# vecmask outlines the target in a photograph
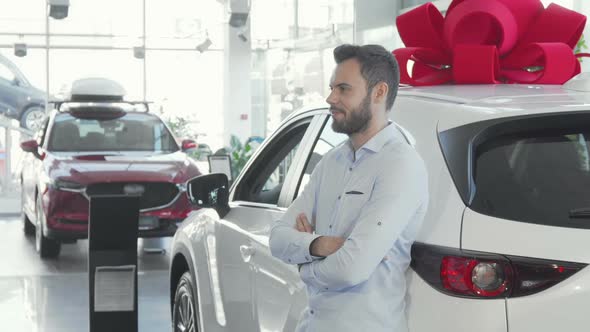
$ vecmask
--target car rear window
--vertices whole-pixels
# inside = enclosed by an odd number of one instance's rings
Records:
[[[56,116],[50,135],[48,150],[53,151],[74,152],[97,151],[146,151],[160,153],[174,152],[179,150],[174,138],[162,121],[156,116],[146,113],[128,113],[124,116],[113,119],[85,119],[74,117],[66,113]]]
[[[571,210],[588,208],[590,214],[590,131],[578,130],[563,131],[541,132],[497,137],[478,146],[475,152],[473,175],[476,188],[471,208],[480,213],[500,218],[544,225],[578,228],[590,228],[590,217],[585,217],[579,213],[572,217]]]

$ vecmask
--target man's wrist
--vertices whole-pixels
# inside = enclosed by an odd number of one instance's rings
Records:
[[[324,237],[323,236],[319,236],[310,243],[309,249],[310,255],[317,257],[324,258],[325,256],[326,255],[322,255],[319,249],[320,239]]]

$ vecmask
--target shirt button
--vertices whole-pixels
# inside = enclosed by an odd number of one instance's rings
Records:
[[[329,228],[332,228],[332,225],[329,225]]]
[[[349,171],[352,171],[354,169],[351,167],[350,166]]]
[[[338,197],[338,200],[342,199],[341,198],[340,194]]]
[[[288,262],[291,262],[291,259],[288,259]]]
[[[314,314],[314,310],[310,310],[310,314],[314,315],[312,314]]]

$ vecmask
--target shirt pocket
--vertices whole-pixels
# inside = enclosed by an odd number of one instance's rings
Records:
[[[340,230],[347,236],[348,236],[356,224],[357,221],[370,198],[373,185],[372,183],[368,184],[364,184],[361,186],[354,186],[347,188],[342,195],[341,209],[340,218],[342,222]]]

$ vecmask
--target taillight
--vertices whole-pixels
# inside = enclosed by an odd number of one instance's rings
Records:
[[[456,296],[478,298],[502,298],[523,296],[533,294],[546,289],[566,279],[586,266],[586,264],[546,260],[462,250],[444,247],[415,243],[412,248],[412,268],[429,284],[440,291],[450,295]]]

